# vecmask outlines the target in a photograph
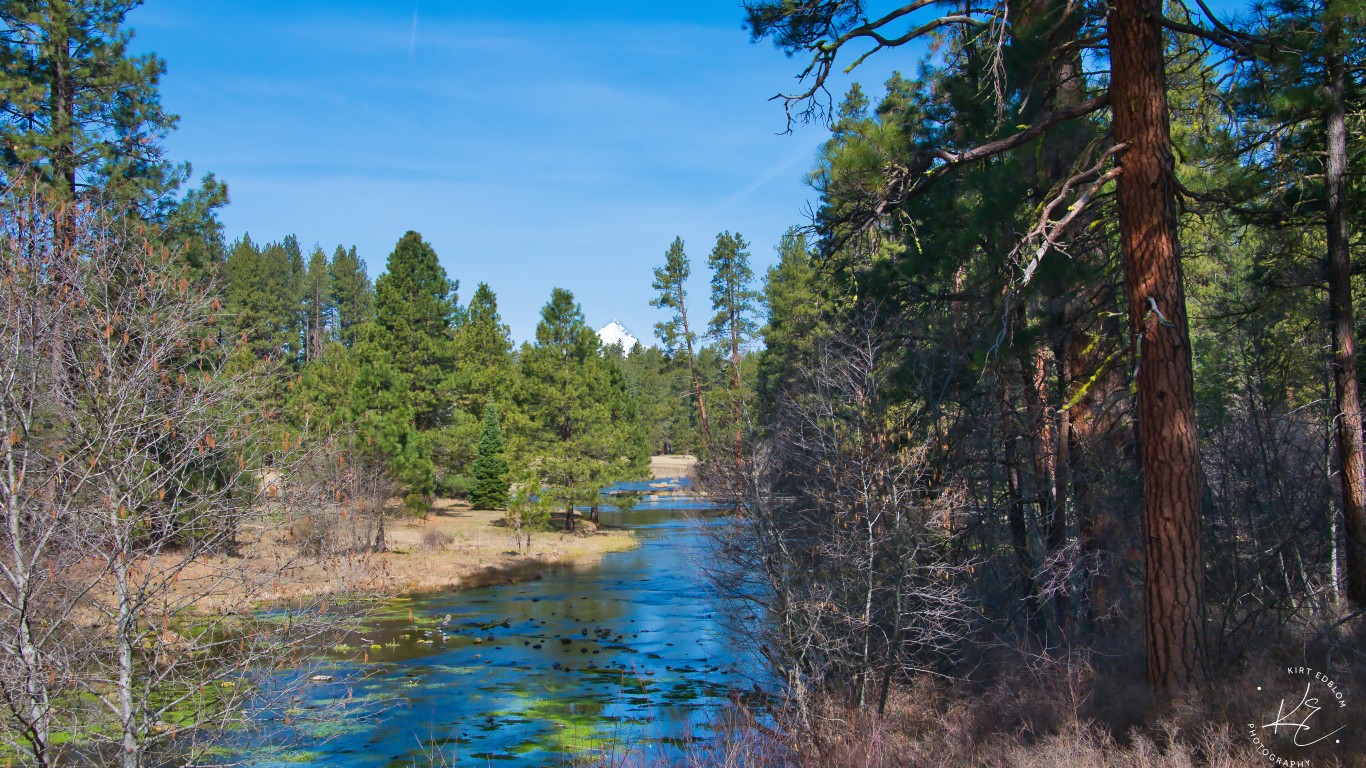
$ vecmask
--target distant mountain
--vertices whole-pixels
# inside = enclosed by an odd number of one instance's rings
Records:
[[[621,345],[624,351],[629,352],[639,340],[615,319],[596,332],[604,346]]]

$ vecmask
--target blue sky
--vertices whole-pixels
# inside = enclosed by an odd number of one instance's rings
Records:
[[[749,241],[757,275],[774,260],[774,246],[786,228],[802,222],[815,194],[802,181],[826,133],[818,126],[800,126],[788,136],[782,106],[768,98],[791,84],[800,65],[766,43],[750,44],[737,0],[678,3],[488,3],[393,0],[266,1],[149,0],[129,16],[137,49],[155,51],[167,61],[162,101],[182,119],[167,143],[168,157],[193,163],[196,175],[212,171],[229,184],[232,203],[222,214],[230,239],[247,232],[258,242],[296,233],[305,247],[355,244],[375,277],[401,233],[416,229],[433,244],[465,301],[480,280],[490,283],[516,339],[528,339],[553,286],[571,289],[595,328],[617,317],[638,336],[649,338],[659,314],[649,306],[651,273],[675,235],[683,236],[694,265],[693,300],[699,319],[707,314],[706,256],[720,230],[740,231]],[[892,54],[858,79],[879,84],[894,65],[915,70],[910,54]]]
[[[232,202],[222,215],[230,239],[248,232],[259,242],[296,234],[304,246],[356,245],[375,277],[401,234],[417,229],[433,244],[465,301],[480,280],[490,283],[516,339],[528,339],[553,286],[572,290],[594,328],[616,319],[647,340],[660,314],[650,306],[652,272],[676,234],[683,237],[693,261],[692,305],[700,321],[708,315],[706,256],[721,230],[738,231],[748,239],[757,276],[774,261],[774,246],[788,226],[803,223],[816,195],[803,182],[827,133],[821,126],[798,126],[787,136],[783,108],[768,98],[794,84],[803,62],[788,59],[766,42],[750,44],[738,0],[489,3],[460,0],[149,0],[129,16],[137,49],[155,51],[168,62],[162,90],[165,106],[182,118],[167,144],[169,158],[193,162],[197,174],[212,171],[229,184]],[[891,70],[917,71],[916,49],[880,53],[831,88],[838,97],[856,77],[875,100]],[[1234,0],[1213,2],[1221,14],[1241,4]]]

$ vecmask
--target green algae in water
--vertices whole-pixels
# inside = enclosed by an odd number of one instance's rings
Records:
[[[369,728],[370,724],[354,720],[344,721],[338,718],[333,717],[309,725],[300,729],[310,736],[320,740],[328,740],[341,735],[361,732]]]
[[[370,605],[361,635],[347,635],[344,642],[366,648],[379,643],[393,650],[370,653],[370,663],[361,665],[358,653],[339,668],[363,671],[362,688],[393,694],[399,703],[392,707],[370,704],[360,717],[361,730],[318,744],[307,738],[296,746],[321,753],[316,764],[349,768],[389,768],[447,764],[564,765],[611,758],[684,734],[708,731],[693,710],[725,702],[729,686],[715,666],[734,667],[741,660],[718,642],[709,611],[697,604],[703,588],[680,589],[680,581],[694,585],[683,557],[699,538],[690,522],[666,526],[668,533],[646,538],[640,551],[607,557],[600,568],[549,572],[544,581],[451,594],[408,597]],[[448,729],[452,738],[424,744],[419,735]],[[314,690],[329,706],[336,706],[336,690]],[[445,644],[418,643],[448,634]],[[484,641],[478,648],[470,642],[476,635]],[[690,695],[710,701],[691,703]]]

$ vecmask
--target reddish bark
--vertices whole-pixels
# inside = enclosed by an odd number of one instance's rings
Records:
[[[1347,157],[1345,118],[1345,90],[1346,70],[1341,51],[1341,20],[1330,11],[1325,30],[1325,70],[1329,103],[1326,116],[1327,260],[1330,325],[1333,353],[1333,371],[1340,487],[1345,524],[1346,584],[1348,598],[1359,606],[1366,603],[1366,459],[1364,455],[1357,358],[1355,348],[1348,219],[1345,208]]]
[[[1204,680],[1204,611],[1197,445],[1192,368],[1178,238],[1162,36],[1159,0],[1115,0],[1110,15],[1111,97],[1114,139],[1125,145],[1117,191],[1129,320],[1137,359],[1138,433],[1144,515],[1147,672],[1150,687],[1171,694]]]

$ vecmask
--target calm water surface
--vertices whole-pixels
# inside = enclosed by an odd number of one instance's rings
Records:
[[[716,709],[749,685],[747,663],[721,632],[698,567],[709,545],[703,528],[727,523],[698,515],[707,507],[697,499],[660,497],[643,501],[631,513],[602,512],[603,523],[634,528],[642,543],[635,551],[608,554],[598,567],[554,570],[537,581],[413,598],[392,603],[335,654],[348,657],[320,671],[334,680],[311,685],[293,715],[308,722],[310,713],[345,704],[341,715],[309,727],[297,748],[280,759],[347,768],[425,765],[561,765],[583,755],[669,749],[683,739],[707,738]]]

